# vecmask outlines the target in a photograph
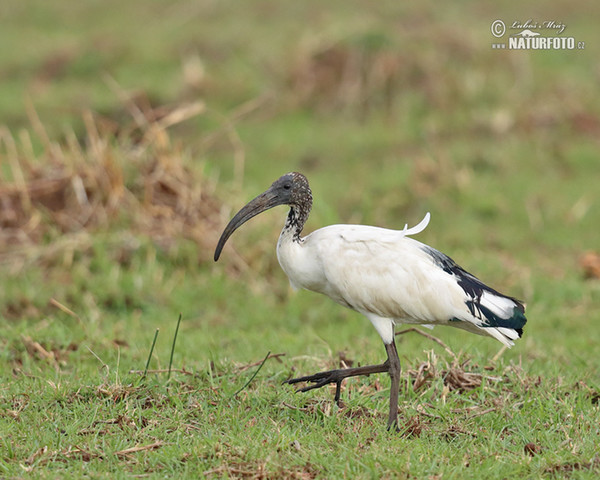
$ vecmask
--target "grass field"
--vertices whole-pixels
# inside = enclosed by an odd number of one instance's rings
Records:
[[[487,478],[597,478],[600,474],[600,281],[598,277],[600,189],[599,5],[583,1],[553,2],[542,10],[502,1],[490,6],[469,2],[446,6],[389,2],[251,2],[52,2],[8,0],[0,8],[0,373],[0,478],[150,477],[207,478]],[[234,212],[279,176],[294,169],[308,176],[315,201],[306,232],[331,223],[361,223],[397,228],[415,224],[430,210],[433,220],[418,239],[440,249],[495,288],[526,301],[528,321],[523,338],[509,351],[493,340],[442,327],[431,331],[447,348],[413,331],[396,337],[403,368],[400,397],[400,433],[385,431],[390,380],[383,374],[345,382],[341,409],[333,404],[333,389],[296,394],[284,379],[346,364],[380,363],[386,355],[377,333],[363,317],[311,292],[292,292],[276,261],[275,244],[286,213],[282,207],[255,219],[233,236],[217,265],[211,260],[217,238]],[[583,50],[515,51],[492,49],[491,22],[561,21]]]

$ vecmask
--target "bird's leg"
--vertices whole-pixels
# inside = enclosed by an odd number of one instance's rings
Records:
[[[385,344],[386,351],[388,355],[388,360],[385,362],[388,363],[388,371],[391,380],[390,391],[389,413],[387,429],[389,430],[393,427],[398,430],[397,418],[398,416],[398,407],[399,385],[401,371],[401,367],[399,358],[394,340],[390,344]]]
[[[390,405],[388,424],[388,430],[397,422],[398,400],[400,373],[401,371],[399,358],[394,341],[392,339],[392,343],[385,345],[388,358],[384,363],[380,364],[351,368],[330,370],[307,376],[300,377],[288,380],[283,383],[294,384],[304,382],[313,383],[298,390],[302,393],[313,389],[320,388],[328,384],[336,383],[336,390],[334,401],[339,404],[341,384],[344,379],[349,377],[367,375],[378,373],[389,372],[391,380]]]

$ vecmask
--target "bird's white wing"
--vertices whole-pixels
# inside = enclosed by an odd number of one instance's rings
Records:
[[[406,236],[409,231],[425,227],[428,216],[416,228],[396,231],[373,227],[354,225],[334,225],[317,230],[305,238],[303,247],[306,251],[315,271],[319,272],[320,281],[303,287],[323,293],[338,302],[367,315],[391,319],[405,323],[432,324],[449,324],[478,333],[488,334],[507,344],[517,337],[524,321],[520,303],[493,290],[455,264],[451,259],[438,251]]]
[[[365,314],[370,313],[383,317],[419,323],[434,323],[451,318],[464,307],[464,292],[450,276],[435,264],[430,256],[420,248],[423,244],[405,236],[404,231],[396,231],[373,227],[354,225],[333,225],[316,231],[305,239],[305,246],[312,249],[326,279],[322,292],[339,302]]]

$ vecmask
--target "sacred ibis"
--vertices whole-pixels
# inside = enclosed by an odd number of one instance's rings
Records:
[[[415,227],[396,230],[360,225],[332,225],[319,229],[304,237],[300,236],[312,206],[312,195],[306,176],[293,171],[277,179],[268,190],[252,200],[233,217],[221,235],[213,257],[217,261],[227,240],[238,227],[258,214],[278,205],[288,205],[290,209],[277,245],[278,260],[294,288],[303,288],[324,294],[342,305],[361,313],[369,319],[383,340],[388,358],[383,364],[332,370],[288,380],[290,384],[305,382],[310,383],[299,391],[303,392],[332,383],[336,384],[335,400],[339,401],[341,383],[347,377],[388,372],[391,378],[388,429],[397,423],[400,363],[394,339],[394,326],[398,324],[449,325],[482,335],[489,335],[509,347],[522,335],[526,320],[522,303],[491,288],[456,264],[451,258],[431,247],[409,237],[424,230],[429,223],[430,213]]]

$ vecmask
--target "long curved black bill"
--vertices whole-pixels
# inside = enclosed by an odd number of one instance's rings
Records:
[[[214,261],[217,261],[226,242],[236,229],[255,216],[271,208],[284,203],[283,199],[279,196],[271,188],[252,200],[246,205],[233,217],[224,230],[218,242],[214,256]]]

